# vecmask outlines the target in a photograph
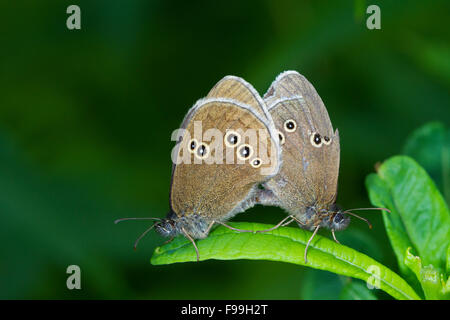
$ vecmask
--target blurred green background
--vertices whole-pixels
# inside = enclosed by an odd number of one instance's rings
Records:
[[[364,184],[365,175],[374,171],[374,164],[400,152],[408,135],[427,121],[438,120],[448,125],[450,117],[450,46],[448,28],[450,1],[224,1],[1,1],[0,8],[1,47],[0,54],[0,298],[46,299],[50,298],[185,299],[271,299],[338,298],[341,283],[349,280],[294,265],[263,261],[211,261],[154,267],[149,262],[153,249],[165,240],[153,233],[146,237],[135,252],[132,248],[135,238],[149,226],[145,221],[113,225],[114,219],[122,217],[164,216],[167,212],[171,165],[172,131],[178,127],[188,109],[225,75],[231,74],[243,77],[263,94],[279,72],[291,69],[299,71],[311,81],[325,102],[334,126],[339,128],[341,139],[341,164],[338,202],[345,208],[370,206]],[[362,222],[353,220],[349,228],[337,235],[342,242],[369,255],[396,271],[397,267],[380,215],[375,213],[362,214],[374,224],[372,231]],[[237,216],[235,220],[275,223],[285,216],[281,209],[259,206]],[[81,7],[82,30],[66,29],[66,7],[75,3]],[[82,290],[66,289],[66,267],[72,264],[81,266]],[[365,9],[371,3],[381,7],[381,30],[367,30]]]

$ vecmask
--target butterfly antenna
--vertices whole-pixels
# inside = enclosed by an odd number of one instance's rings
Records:
[[[391,211],[389,209],[385,208],[354,208],[356,209],[352,209],[346,210],[346,212],[353,211],[362,211],[362,210],[366,211],[370,210],[387,211],[385,212],[391,213]]]
[[[115,220],[114,223],[116,224],[123,221],[130,220],[155,220],[159,221],[162,219],[158,218],[144,217],[140,218],[123,218]]]
[[[366,222],[368,225],[370,229],[372,229],[372,225],[369,220],[358,215],[349,211],[344,211],[344,213],[351,215]]]
[[[364,221],[368,224],[369,228],[372,229],[372,226],[368,219],[366,219],[362,217],[351,212],[352,211],[367,211],[372,210],[385,211],[389,213],[391,213],[391,211],[389,209],[385,208],[357,208],[353,209],[350,209],[343,212],[346,213],[360,219]]]
[[[154,224],[143,232],[136,240],[134,244],[134,249],[135,251],[139,242],[150,230],[154,228],[157,223],[154,223]]]

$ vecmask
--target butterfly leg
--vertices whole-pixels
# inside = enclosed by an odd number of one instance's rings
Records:
[[[298,223],[305,226],[306,224],[305,223],[301,221],[297,218],[295,216],[291,215],[291,218],[297,222]]]
[[[294,219],[292,219],[282,224],[282,227],[286,226],[293,222],[294,221],[296,220]]]
[[[184,228],[182,228],[183,233],[188,240],[190,240],[193,245],[196,252],[197,258],[197,262],[199,262],[199,257],[200,257],[198,249],[193,238],[186,232]]]
[[[305,265],[307,262],[307,251],[310,244],[312,240],[315,236],[320,227],[320,225],[316,227],[312,235],[308,241],[305,248],[304,257]]]
[[[173,241],[175,237],[171,237],[171,238],[164,242],[163,245],[165,245]]]
[[[292,216],[287,216],[276,225],[275,226],[268,229],[255,231],[258,233],[268,232],[276,229],[282,226],[285,226],[293,222],[294,220]],[[285,221],[290,220],[287,222]]]
[[[215,223],[215,221],[212,221],[209,225],[205,233],[206,233],[207,236],[211,230],[211,229]]]
[[[337,239],[335,233],[335,231],[333,230],[331,230],[333,238],[334,239],[336,243],[340,244],[340,243]]]
[[[223,226],[229,229],[240,232],[254,232],[251,230],[246,230],[235,228],[220,221],[214,221],[214,222]]]

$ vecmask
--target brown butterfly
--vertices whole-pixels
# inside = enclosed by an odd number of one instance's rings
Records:
[[[189,239],[195,248],[198,262],[200,258],[199,252],[194,240],[207,237],[212,227],[217,223],[234,230],[244,232],[248,231],[234,228],[224,223],[228,219],[254,205],[259,184],[266,181],[278,172],[281,162],[281,152],[274,124],[263,100],[252,86],[243,79],[232,76],[227,76],[217,83],[205,98],[198,101],[188,112],[177,133],[177,142],[172,155],[173,161],[170,191],[170,210],[165,218],[128,218],[116,220],[116,223],[124,220],[151,219],[157,221],[136,240],[135,247],[141,238],[153,228],[162,236],[172,238],[182,235]]]
[[[264,97],[276,127],[282,150],[283,164],[277,175],[263,184],[265,190],[257,196],[259,204],[280,206],[290,214],[274,227],[260,232],[276,229],[295,221],[303,228],[314,232],[306,245],[304,257],[307,263],[307,250],[313,238],[319,229],[324,227],[330,229],[336,242],[335,231],[346,229],[350,221],[349,214],[366,221],[371,228],[369,221],[350,212],[356,210],[381,210],[377,208],[361,208],[343,211],[336,204],[340,156],[340,142],[338,130],[333,129],[327,110],[322,100],[310,82],[296,71],[289,71],[281,73],[272,84]]]

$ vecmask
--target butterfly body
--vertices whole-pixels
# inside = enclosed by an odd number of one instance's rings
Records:
[[[343,211],[336,204],[340,157],[340,140],[338,130],[333,129],[327,110],[322,100],[313,86],[304,76],[295,71],[287,71],[280,74],[271,85],[264,97],[275,125],[282,149],[283,163],[277,174],[263,184],[265,189],[257,197],[259,204],[278,206],[286,210],[290,215],[271,228],[260,232],[266,232],[296,221],[301,228],[314,231],[306,244],[304,255],[305,263],[307,262],[307,250],[312,240],[320,228],[330,229],[335,241],[340,242],[336,239],[335,231],[344,230],[349,224],[351,215],[366,222],[371,229],[370,221],[352,212],[358,210],[383,210],[389,212],[386,208],[359,208]]]
[[[172,238],[185,233],[189,234],[193,239],[199,239],[206,238],[208,234],[208,228],[214,220],[210,219],[206,219],[201,216],[196,214],[192,214],[188,216],[183,216],[179,217],[174,215],[174,213],[169,213],[167,217],[156,223],[154,227],[157,233],[164,237]]]
[[[250,84],[238,77],[228,76],[217,83],[205,98],[199,100],[187,113],[180,127],[171,137],[177,141],[172,153],[172,173],[169,200],[170,210],[165,219],[150,218],[158,221],[152,225],[160,235],[171,238],[182,235],[189,239],[195,247],[199,260],[199,254],[194,240],[207,237],[212,227],[217,223],[242,232],[224,223],[237,214],[256,204],[255,195],[258,190],[258,185],[266,181],[278,172],[281,162],[281,152],[272,119],[264,101]]]
[[[309,230],[314,230],[317,226],[324,227],[331,230],[338,231],[345,229],[348,225],[350,221],[349,217],[342,213],[342,211],[338,208],[336,204],[332,204],[324,207],[311,206],[307,207],[305,213],[296,214],[296,216],[301,223],[303,223],[302,227]]]
[[[319,95],[306,78],[294,71],[281,73],[273,83],[264,97],[278,132],[283,155],[283,163],[277,175],[263,184],[267,193],[263,203],[280,206],[295,218],[300,227],[309,230],[324,227],[334,231],[344,229],[349,224],[349,218],[337,207],[336,203],[340,153],[339,134],[338,130],[334,131],[327,111]]]

